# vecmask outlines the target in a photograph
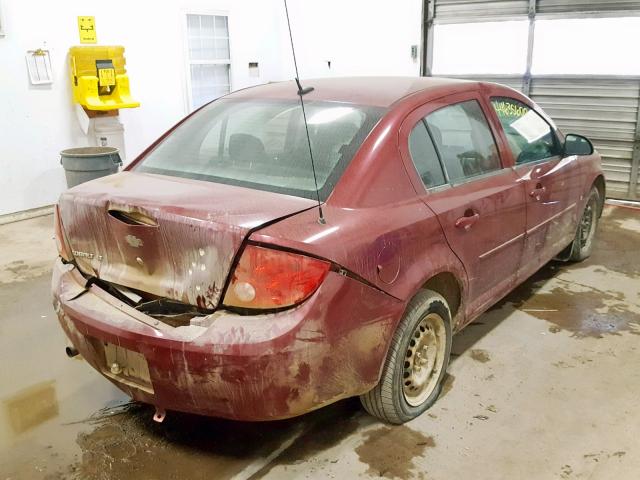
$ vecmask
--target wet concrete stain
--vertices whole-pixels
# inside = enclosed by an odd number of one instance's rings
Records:
[[[0,272],[0,284],[7,284],[15,282],[20,282],[33,279],[50,272],[54,260],[32,264],[28,264],[21,260],[16,260],[5,265]]]
[[[585,261],[582,265],[597,265],[603,267],[607,270],[617,272],[636,279],[640,279],[640,231],[625,227],[630,219],[635,220],[640,224],[640,209],[636,209],[620,207],[607,207],[599,222],[595,247],[590,258]]]
[[[592,460],[597,463],[602,460],[606,460],[613,457],[620,458],[626,455],[627,451],[616,451],[612,453],[609,453],[605,451],[602,451],[598,453],[592,453],[583,455],[583,458]]]
[[[0,250],[0,285],[4,285],[31,280],[50,271],[56,256],[56,249],[52,231],[53,223],[52,214],[8,224],[0,225],[0,243],[4,248]]]
[[[564,330],[570,332],[573,337],[580,338],[588,337],[601,338],[607,334],[618,334],[625,331],[636,333],[640,328],[640,314],[629,310],[621,298],[608,292],[590,290],[577,292],[557,287],[550,291],[533,295],[514,304],[517,308],[552,324],[549,328],[550,333],[557,333]]]
[[[621,228],[620,223],[629,220],[629,209],[608,207],[600,222],[594,250],[590,258],[580,263],[550,262],[494,306],[492,310],[499,309],[507,306],[518,309],[551,324],[548,329],[552,334],[567,331],[575,338],[601,338],[605,335],[626,332],[640,335],[640,314],[631,310],[622,293],[609,291],[565,281],[558,277],[563,271],[591,266],[603,266],[593,269],[603,276],[611,272],[616,272],[631,278],[640,278],[640,231],[636,232],[627,228]],[[560,285],[546,291],[540,291],[551,280]]]
[[[81,460],[69,468],[68,472],[77,472],[78,477],[87,480],[143,478],[190,479],[232,478],[244,470],[252,461],[260,461],[301,430],[296,440],[270,463],[252,475],[252,479],[262,478],[278,465],[291,465],[307,461],[322,452],[336,445],[362,427],[374,422],[360,410],[357,399],[349,399],[304,416],[288,420],[265,423],[231,421],[172,412],[161,425],[152,420],[153,411],[151,407],[133,402],[101,410],[84,422],[93,426],[93,431],[78,434],[77,442],[83,452]]]
[[[86,421],[94,425],[93,431],[78,434],[77,442],[82,450],[82,459],[71,468],[80,478],[88,480],[99,480],[106,478],[113,480],[136,478],[191,479],[231,478],[245,468],[248,461],[259,458],[267,452],[277,447],[279,443],[291,433],[291,425],[286,422],[278,422],[265,429],[261,424],[228,421],[173,412],[166,417],[164,424],[157,424],[152,419],[153,411],[151,407],[136,403],[128,403],[114,409],[105,409]]]
[[[59,409],[54,381],[47,381],[29,387],[3,400],[4,407],[11,424],[14,433],[22,433],[58,415]]]
[[[486,363],[490,361],[490,355],[488,351],[481,349],[472,349],[470,355],[472,359],[478,362],[482,363]]]
[[[563,478],[568,478],[573,472],[573,470],[571,466],[567,464],[566,464],[561,467],[560,477]]]
[[[373,476],[394,479],[425,478],[424,472],[415,471],[418,467],[413,461],[418,457],[422,457],[428,448],[432,448],[436,445],[434,439],[412,429],[405,425],[390,427],[382,427],[364,433],[364,442],[355,450],[359,457],[360,461],[368,465],[367,473]]]

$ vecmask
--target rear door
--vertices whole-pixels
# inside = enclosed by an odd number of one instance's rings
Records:
[[[494,131],[488,122],[480,100],[474,92],[450,96],[430,103],[415,111],[406,119],[401,128],[401,151],[406,144],[403,154],[415,186],[426,204],[436,213],[450,246],[462,262],[468,275],[467,318],[471,319],[514,286],[524,244],[525,212],[524,191],[514,171],[503,166]]]
[[[508,97],[491,97],[490,102],[493,110],[502,126],[514,164],[514,170],[525,187],[526,193],[526,233],[523,259],[519,274],[520,281],[527,278],[552,258],[570,242],[574,235],[577,224],[577,201],[580,195],[580,175],[579,164],[576,156],[561,158],[562,147],[554,128],[545,118],[528,105],[516,99]]]

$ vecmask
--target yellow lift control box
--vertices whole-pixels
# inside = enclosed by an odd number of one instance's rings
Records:
[[[125,69],[124,46],[74,46],[69,50],[74,102],[78,103],[87,109],[103,111],[137,107],[141,104],[133,100],[130,94],[129,79]]]

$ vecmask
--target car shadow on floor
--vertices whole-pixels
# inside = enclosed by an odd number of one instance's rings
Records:
[[[71,468],[85,479],[103,479],[105,470],[109,472],[108,479],[131,478],[231,478],[239,474],[241,478],[260,478],[276,465],[292,464],[307,460],[337,444],[359,429],[377,422],[362,411],[357,398],[351,398],[296,418],[269,422],[244,422],[212,418],[177,412],[169,412],[161,425],[153,421],[154,407],[137,403],[129,403],[105,409],[86,421],[94,427],[90,432],[79,434],[77,441],[83,453],[82,460]]]
[[[553,261],[544,266],[528,279],[513,290],[488,310],[491,314],[485,313],[454,336],[452,348],[452,361],[469,350],[480,340],[488,334],[522,305],[539,291],[546,283],[554,278],[565,268],[572,268],[569,264]]]
[[[265,423],[224,420],[170,411],[161,425],[152,420],[154,410],[150,406],[132,403],[106,408],[85,421],[94,427],[90,432],[78,435],[78,443],[83,451],[82,460],[72,468],[87,480],[103,478],[107,470],[111,479],[145,476],[151,478],[230,478],[237,475],[241,478],[260,478],[276,465],[291,465],[309,460],[337,445],[353,433],[369,426],[383,424],[363,411],[357,398],[350,398],[296,418]],[[452,362],[494,329],[516,309],[519,304],[531,296],[558,272],[559,265],[551,262],[492,308],[492,314],[482,316],[453,338]],[[442,396],[455,386],[451,382],[445,382]]]

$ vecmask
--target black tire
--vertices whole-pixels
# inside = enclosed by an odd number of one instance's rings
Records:
[[[437,399],[440,394],[450,355],[452,340],[451,315],[449,307],[445,299],[437,293],[429,290],[421,290],[409,303],[408,307],[393,336],[379,383],[370,391],[360,396],[361,403],[367,412],[385,422],[393,424],[401,424],[418,416],[428,409]],[[439,371],[432,370],[429,374],[426,367],[422,375],[427,377],[427,384],[413,399],[411,389],[416,388],[409,377],[416,368],[420,370],[419,362],[425,362],[429,365],[427,350],[434,357],[433,366],[439,366]],[[419,353],[412,353],[408,351],[416,347],[416,337],[418,341],[417,347],[422,347],[423,358]]]
[[[574,239],[570,246],[570,254],[568,260],[574,262],[579,262],[588,258],[592,253],[594,246],[595,234],[597,229],[600,213],[602,208],[600,195],[597,188],[593,187],[590,192],[582,214],[579,221]]]

